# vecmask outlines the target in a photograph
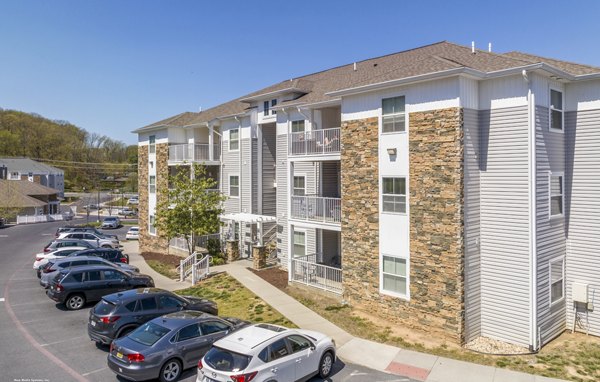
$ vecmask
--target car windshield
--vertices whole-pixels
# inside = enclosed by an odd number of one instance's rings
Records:
[[[113,217],[108,217],[103,220],[105,221],[114,221],[117,219]]]
[[[107,315],[111,313],[114,309],[115,305],[103,299],[98,303],[96,305],[93,309],[93,312],[98,315]]]
[[[216,347],[212,347],[204,358],[206,364],[215,369],[220,371],[231,372],[237,372],[245,369],[248,365],[252,357]]]
[[[148,322],[137,329],[127,336],[134,341],[144,345],[151,346],[171,331],[166,328],[151,322]]]

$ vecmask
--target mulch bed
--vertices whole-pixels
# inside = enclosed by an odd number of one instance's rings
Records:
[[[142,252],[140,255],[146,260],[156,260],[167,265],[171,266],[175,268],[179,266],[180,262],[183,258],[179,256],[152,252]]]
[[[280,290],[285,290],[288,285],[288,272],[284,270],[277,267],[267,268],[268,269],[256,270],[251,268],[247,268],[251,271]]]

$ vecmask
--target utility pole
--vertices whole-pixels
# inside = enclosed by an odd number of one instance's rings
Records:
[[[99,222],[100,220],[100,190],[98,187],[97,192],[97,218]]]

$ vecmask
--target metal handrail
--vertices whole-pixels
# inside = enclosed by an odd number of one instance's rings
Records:
[[[288,136],[288,154],[291,156],[337,154],[341,152],[340,137],[341,128],[336,127],[335,128],[321,129],[299,132],[290,133]]]
[[[190,162],[195,161],[219,161],[221,152],[220,149],[220,143],[213,144],[213,158],[210,157],[210,144],[206,143],[194,144],[190,143],[188,144],[175,144],[169,145],[169,161],[176,162],[181,162],[186,161]]]
[[[301,260],[304,258],[308,258],[311,256],[316,256],[316,254],[312,254],[300,257],[293,257],[291,263],[291,281],[301,283],[313,287],[325,290],[337,294],[343,294],[343,276],[342,269],[337,268],[320,264],[313,261]]]
[[[296,219],[328,223],[341,223],[341,198],[320,197],[312,196],[305,196],[291,195],[291,218]]]

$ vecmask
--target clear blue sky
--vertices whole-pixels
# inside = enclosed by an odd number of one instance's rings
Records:
[[[67,120],[92,132],[101,133],[128,143],[136,143],[136,137],[131,130],[184,111],[197,111],[199,107],[207,108],[279,81],[335,66],[445,40],[467,45],[473,40],[484,50],[490,40],[496,52],[516,50],[577,62],[600,66],[600,1],[475,1],[471,2],[433,1],[266,1],[182,0],[146,1],[84,0],[58,1],[0,0],[0,38],[2,49],[0,61],[0,107],[38,113],[49,118]]]

